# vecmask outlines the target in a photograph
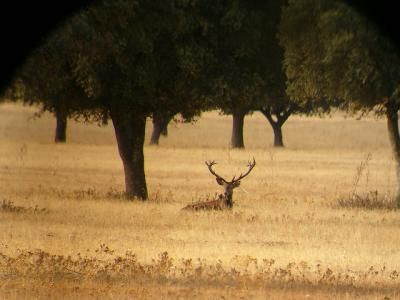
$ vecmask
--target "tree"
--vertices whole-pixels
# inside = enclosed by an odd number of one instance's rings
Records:
[[[285,75],[282,69],[282,50],[276,38],[281,8],[283,1],[252,1],[234,0],[226,1],[218,0],[216,1],[202,1],[194,2],[192,8],[193,15],[202,26],[197,48],[209,63],[207,68],[197,79],[202,78],[202,82],[208,82],[208,84],[202,84],[203,93],[210,103],[208,108],[218,108],[225,114],[232,114],[233,120],[231,144],[233,148],[244,148],[243,132],[245,115],[261,108],[267,115],[274,106],[273,112],[284,109],[290,110],[283,101],[282,92],[285,93]],[[176,112],[172,112],[168,115],[153,113],[153,132],[150,144],[157,144],[161,131]],[[273,123],[275,132],[281,132],[281,127],[283,123],[280,118],[278,125]]]
[[[296,1],[291,0],[283,12],[280,30],[280,39],[285,51],[285,68],[289,83],[288,92],[291,97],[304,100],[323,98],[344,100],[348,110],[352,112],[368,112],[372,111],[377,114],[386,116],[389,136],[397,164],[397,177],[400,182],[400,140],[398,126],[398,112],[400,108],[400,53],[398,48],[384,35],[377,28],[374,23],[356,13],[352,8],[342,2],[333,0],[327,1],[318,0]],[[397,206],[400,207],[400,188],[396,197]]]
[[[289,117],[293,112],[293,106],[287,105],[281,104],[283,105],[266,105],[259,109],[263,115],[264,115],[271,126],[273,130],[274,136],[274,147],[284,147],[282,129],[283,124],[286,122]]]
[[[45,43],[41,48],[36,50],[35,60],[28,58],[23,71],[19,73],[18,82],[15,82],[12,88],[8,90],[8,97],[15,101],[21,101],[25,104],[30,105],[41,105],[40,111],[36,113],[39,116],[46,111],[50,112],[55,116],[56,122],[55,135],[54,139],[56,143],[62,142],[66,142],[67,119],[72,116],[73,110],[69,108],[65,105],[66,98],[71,97],[79,101],[86,97],[83,91],[76,83],[72,75],[67,73],[70,62],[60,56],[60,54],[57,43],[62,43],[60,36],[53,44],[49,43]],[[38,73],[38,65],[42,67]]]
[[[56,112],[56,121],[55,138],[55,142],[57,143],[61,143],[66,142],[67,121],[67,116],[57,111]]]
[[[286,93],[286,75],[283,69],[283,49],[279,43],[277,36],[283,2],[279,2],[280,5],[276,6],[274,11],[273,18],[270,19],[269,24],[270,30],[268,47],[265,48],[266,53],[264,55],[269,58],[265,62],[265,68],[266,70],[264,78],[266,88],[264,100],[259,109],[261,113],[265,116],[268,122],[272,127],[274,135],[274,147],[283,147],[284,145],[283,140],[282,127],[293,112],[300,111],[300,107],[295,102],[290,100]]]
[[[253,102],[260,98],[260,89],[262,85],[261,69],[257,69],[256,56],[262,57],[260,54],[264,21],[263,5],[257,1],[248,2],[240,0],[198,1],[194,7],[195,15],[203,25],[201,35],[203,41],[201,45],[204,52],[210,56],[207,70],[203,73],[203,77],[207,79],[208,83],[207,87],[208,97],[213,104],[214,108],[218,108],[225,114],[232,114],[233,118],[232,137],[231,143],[234,148],[244,148],[243,133],[243,124],[245,115],[254,107]]]
[[[284,69],[284,50],[278,38],[278,32],[281,21],[282,9],[288,1],[282,1],[277,3],[273,10],[274,14],[270,13],[269,25],[270,35],[268,47],[265,48],[265,56],[269,58],[265,62],[266,75],[264,75],[264,80],[266,87],[264,101],[259,110],[266,118],[273,130],[274,136],[274,147],[284,147],[282,128],[284,124],[292,114],[303,115],[317,115],[321,116],[324,114],[329,113],[332,107],[338,107],[341,103],[337,98],[331,99],[324,97],[302,99],[298,99],[294,97],[289,97],[287,90],[287,83],[288,79]]]
[[[186,84],[193,83],[203,67],[201,51],[197,51],[194,34],[201,25],[194,21],[192,27],[186,26],[191,17],[185,10],[191,4],[179,1],[144,1],[103,0],[89,7],[69,20],[62,29],[56,31],[32,56],[18,74],[30,96],[45,104],[41,95],[49,95],[54,88],[60,86],[66,90],[82,93],[82,97],[72,97],[68,95],[62,98],[51,98],[59,104],[64,105],[71,115],[89,122],[103,120],[110,117],[113,123],[120,156],[124,167],[126,195],[130,198],[136,197],[145,200],[148,196],[144,167],[144,155],[143,151],[146,119],[156,112],[165,114],[171,111],[180,112],[185,118],[194,115],[203,104],[196,85]],[[35,82],[31,81],[33,75],[29,72],[33,67],[42,75]],[[191,36],[191,40],[186,40],[185,36]],[[54,76],[57,80],[49,81]]]
[[[40,110],[35,115],[40,116],[47,111],[53,114],[56,119],[56,126],[54,139],[56,143],[66,141],[67,118],[73,117],[75,111],[75,107],[69,107],[66,102],[72,102],[67,98],[74,98],[75,102],[84,101],[86,94],[77,83],[71,70],[73,62],[72,55],[65,55],[66,50],[62,49],[68,42],[67,35],[63,34],[57,35],[58,31],[42,37],[41,46],[32,51],[32,55],[28,57],[22,67],[19,67],[16,78],[13,83],[6,91],[7,96],[14,101],[21,101],[27,105],[37,105],[41,106]],[[50,42],[47,38],[51,38]]]
[[[265,116],[272,128],[274,135],[274,147],[284,147],[282,128],[285,123],[291,115],[316,115],[321,117],[326,114],[330,113],[332,108],[338,108],[343,104],[341,100],[336,98],[331,99],[323,98],[313,100],[309,99],[306,101],[297,101],[297,99],[293,100],[289,98],[285,91],[280,94],[282,95],[276,95],[273,99],[269,99],[259,111]]]
[[[209,35],[213,38],[210,43],[215,60],[219,62],[212,75],[217,106],[225,114],[232,114],[233,120],[231,144],[233,148],[244,148],[243,134],[244,120],[246,115],[256,110],[261,111],[270,123],[275,133],[275,146],[283,146],[282,132],[281,128],[283,124],[294,110],[294,106],[286,96],[286,76],[282,69],[283,51],[276,37],[278,30],[282,6],[287,1],[249,1],[234,0],[224,2],[220,11],[216,13],[217,17],[213,20],[215,24],[211,28]]]
[[[224,17],[224,21],[226,29],[221,32],[226,39],[217,53],[220,59],[226,61],[222,64],[228,68],[223,70],[226,75],[222,74],[221,78],[225,96],[220,103],[221,110],[225,113],[232,114],[233,120],[231,144],[233,148],[244,148],[243,132],[244,118],[246,114],[255,109],[262,102],[265,85],[264,76],[268,72],[266,68],[269,62],[266,46],[271,42],[273,37],[269,36],[268,19],[269,7],[267,2],[266,7],[263,5],[249,5],[243,1],[233,1],[231,6]],[[230,55],[225,55],[231,51]]]

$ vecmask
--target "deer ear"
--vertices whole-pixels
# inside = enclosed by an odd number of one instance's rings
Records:
[[[217,177],[216,180],[219,185],[223,185],[224,183],[224,181],[220,178]]]
[[[240,185],[240,181],[239,181],[235,182],[234,188],[235,187],[241,186]]]

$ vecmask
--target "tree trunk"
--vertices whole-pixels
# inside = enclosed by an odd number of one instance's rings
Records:
[[[284,125],[277,122],[276,124],[272,125],[273,130],[274,134],[274,147],[284,147],[283,140],[282,129],[282,125]]]
[[[144,168],[144,155],[143,151],[145,132],[146,118],[142,116],[136,116],[112,112],[111,116],[115,131],[120,156],[122,160],[125,174],[125,180],[126,196],[131,199],[134,198],[138,198],[145,201],[148,197]]]
[[[233,125],[232,130],[231,147],[234,148],[244,148],[243,130],[245,113],[241,112],[234,112],[233,115]]]
[[[272,128],[274,133],[274,147],[284,147],[283,138],[282,127],[292,113],[294,109],[290,106],[286,109],[282,109],[272,112],[273,111],[272,107],[267,106],[260,109],[261,113],[265,116]],[[272,116],[273,114],[277,117],[275,121]]]
[[[65,143],[66,141],[66,137],[67,121],[67,117],[65,114],[58,112],[57,111],[55,115],[56,119],[55,139],[56,144],[57,143]]]
[[[168,124],[167,122],[161,132],[161,135],[165,137],[169,136],[168,135]]]
[[[392,148],[394,157],[396,161],[397,188],[396,199],[396,204],[397,208],[400,208],[400,140],[398,124],[398,108],[396,104],[389,102],[386,106],[387,125],[388,129],[389,138],[391,143]]]
[[[152,145],[157,145],[159,144],[159,140],[161,135],[166,136],[168,135],[168,124],[172,118],[173,117],[163,117],[155,115],[153,118],[153,129],[151,137],[149,144]]]
[[[160,123],[154,121],[154,118],[153,120],[153,129],[150,141],[150,145],[157,145],[159,144],[159,140],[163,129],[162,128]]]

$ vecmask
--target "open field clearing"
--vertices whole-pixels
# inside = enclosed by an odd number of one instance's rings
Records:
[[[46,114],[41,119],[33,120],[34,109],[11,104],[2,104],[0,112],[0,299],[53,299],[62,298],[159,299],[166,298],[225,299],[229,298],[256,299],[338,299],[400,299],[400,212],[387,208],[347,207],[352,194],[376,202],[388,201],[397,188],[395,170],[384,121],[371,118],[362,120],[346,119],[338,115],[325,119],[292,117],[283,128],[286,149],[272,149],[273,132],[262,115],[257,113],[245,119],[245,150],[229,150],[231,118],[213,112],[207,113],[194,125],[186,124],[170,125],[168,138],[162,138],[159,147],[145,146],[145,167],[150,198],[147,203],[123,200],[124,177],[112,125],[102,127],[69,122],[67,144],[53,144],[54,119]],[[218,173],[228,178],[246,171],[247,161],[254,156],[258,164],[233,195],[235,203],[232,211],[191,212],[180,211],[186,204],[213,197],[220,189],[204,164],[204,160],[216,160]],[[151,135],[151,124],[149,120],[146,137]]]

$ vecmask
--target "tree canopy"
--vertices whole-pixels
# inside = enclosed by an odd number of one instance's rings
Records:
[[[386,114],[388,122],[389,135],[392,143],[396,159],[400,168],[400,144],[397,113],[400,107],[399,95],[400,79],[400,51],[376,26],[373,22],[355,12],[350,6],[338,0],[308,0],[300,1],[290,0],[288,6],[284,8],[279,32],[280,40],[285,52],[284,63],[289,85],[287,90],[290,97],[304,101],[319,99],[343,100],[346,107],[349,111],[373,111],[378,114]],[[397,198],[400,207],[400,193]],[[397,171],[400,179],[400,170]]]
[[[280,32],[281,42],[285,49],[285,67],[289,82],[288,94],[292,97],[304,100],[312,98],[317,99],[327,97],[344,99],[354,109],[372,109],[381,104],[384,97],[391,97],[398,87],[400,75],[399,60],[399,51],[377,28],[373,23],[356,12],[346,4],[340,1],[328,0],[308,0],[306,1],[289,1],[289,5],[284,9]]]
[[[44,44],[38,48],[23,67],[19,70],[16,82],[22,83],[25,101],[36,101],[42,103],[45,109],[51,110],[55,107],[65,107],[69,114],[87,121],[100,121],[108,117],[112,119],[119,149],[125,172],[126,193],[130,197],[147,198],[147,189],[144,171],[143,143],[146,118],[155,113],[180,113],[189,119],[207,104],[198,92],[199,85],[192,84],[200,74],[205,59],[202,54],[192,49],[197,46],[195,37],[201,26],[188,12],[191,6],[191,1],[100,1],[75,15],[65,23],[63,27],[52,33]]]
[[[280,15],[280,10],[284,1],[254,1],[232,0],[230,1],[215,1],[211,4],[206,1],[200,2],[198,15],[202,17],[207,29],[204,34],[207,50],[212,56],[212,64],[208,69],[207,76],[209,83],[211,96],[215,107],[220,109],[223,114],[233,114],[232,148],[244,148],[243,135],[243,118],[251,111],[258,110],[266,103],[276,103],[282,101],[282,97],[275,96],[284,92],[285,77],[281,65],[282,59],[281,50],[276,36]]]
[[[204,110],[215,108],[233,115],[232,146],[243,147],[243,130],[244,115],[255,110],[263,110],[269,120],[275,114],[280,127],[293,111],[305,112],[322,101],[329,106],[332,99],[349,97],[347,91],[336,92],[340,84],[334,85],[332,78],[341,71],[335,60],[339,59],[333,50],[337,45],[333,43],[331,38],[342,46],[349,40],[346,35],[336,37],[334,22],[344,22],[343,28],[356,20],[339,19],[333,10],[343,8],[334,1],[290,1],[281,18],[281,9],[285,1],[204,0],[158,0],[152,1],[100,0],[67,20],[62,27],[54,31],[42,45],[32,55],[18,72],[14,85],[28,103],[41,103],[44,109],[55,113],[62,111],[65,115],[91,122],[100,122],[112,118],[119,151],[124,166],[126,192],[129,197],[147,198],[147,189],[145,177],[143,147],[146,118],[167,120],[180,113],[185,120],[190,120]],[[368,68],[359,68],[360,74],[368,75]],[[352,52],[352,44],[343,48]],[[281,33],[277,39],[278,28]]]

